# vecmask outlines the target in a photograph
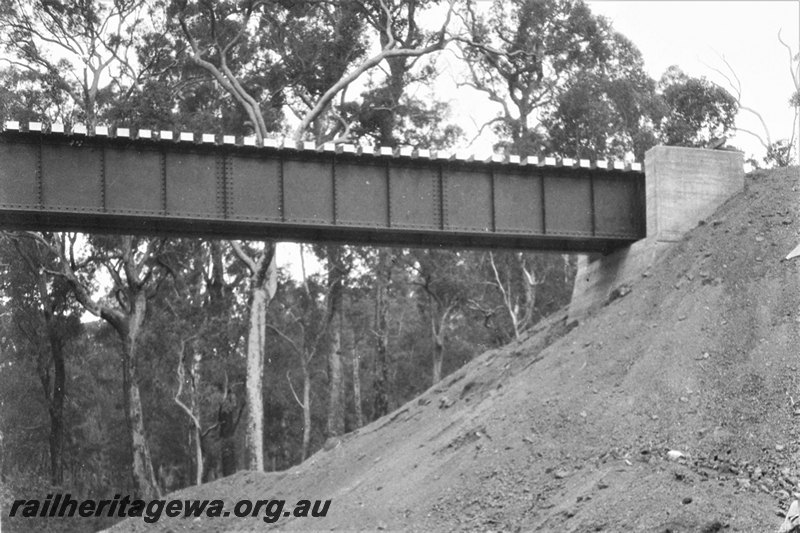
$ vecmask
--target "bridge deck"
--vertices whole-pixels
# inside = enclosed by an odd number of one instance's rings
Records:
[[[363,244],[515,248],[567,251],[608,252],[645,236],[644,174],[640,171],[608,165],[523,159],[473,161],[422,152],[356,149],[350,146],[288,147],[233,144],[227,136],[222,144],[205,135],[201,143],[182,133],[177,140],[157,139],[145,129],[134,138],[124,134],[118,136],[30,132],[8,127],[0,136],[0,227],[10,229],[64,230],[332,242]]]

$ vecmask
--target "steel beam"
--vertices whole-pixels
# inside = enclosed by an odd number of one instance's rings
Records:
[[[333,242],[358,244],[539,249],[559,251],[608,252],[645,237],[644,173],[623,166],[598,163],[496,157],[485,162],[418,151],[357,149],[350,147],[278,146],[273,142],[258,147],[252,139],[240,144],[210,142],[207,134],[197,143],[192,135],[163,132],[158,140],[150,131],[115,136],[16,130],[8,127],[0,136],[0,227],[10,229],[62,230]]]

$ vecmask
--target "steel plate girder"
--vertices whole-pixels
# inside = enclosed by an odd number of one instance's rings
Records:
[[[237,238],[264,238],[400,245],[545,249],[567,251],[607,252],[645,237],[644,176],[642,172],[592,168],[498,163],[277,148],[73,136],[54,134],[6,132],[0,135],[0,225],[5,228],[126,232]]]

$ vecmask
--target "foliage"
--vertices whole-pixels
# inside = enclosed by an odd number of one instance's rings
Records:
[[[656,84],[645,72],[641,54],[632,42],[620,34],[609,29],[608,49],[613,55],[597,69],[579,73],[569,81],[566,90],[558,96],[555,107],[543,117],[543,124],[549,134],[548,145],[551,150],[576,158],[606,158],[610,156],[623,158],[630,152],[639,160],[643,159],[645,151],[657,143],[654,126],[660,123],[667,105],[656,95]]]
[[[792,152],[792,145],[788,139],[782,139],[772,143],[768,148],[765,156],[763,160],[765,164],[769,167],[775,166],[780,167],[786,167],[791,165],[793,161]]]
[[[470,78],[463,83],[485,93],[490,100],[501,106],[503,112],[491,123],[501,140],[499,147],[509,149],[521,154],[540,153],[546,138],[546,132],[534,126],[546,111],[553,108],[561,94],[568,89],[572,80],[582,73],[594,72],[604,64],[614,60],[614,44],[608,23],[604,19],[594,16],[584,2],[577,0],[518,0],[511,2],[494,0],[487,16],[482,15],[473,3],[469,3],[464,20],[469,32],[468,37],[460,39]]]
[[[0,71],[0,120],[40,121],[41,119],[68,121],[70,107],[64,92],[47,83],[43,83],[39,75],[31,71],[24,71],[17,68],[9,67]]]
[[[672,66],[664,74],[659,82],[659,88],[668,111],[659,129],[663,142],[668,145],[687,146],[703,146],[713,138],[721,138],[733,127],[738,105],[736,99],[725,90],[703,78],[691,78],[676,66]]]
[[[377,144],[388,146],[404,145],[424,147],[441,150],[451,148],[463,134],[462,128],[448,122],[449,107],[447,103],[437,101],[432,97],[424,99],[408,95],[405,90],[396,102],[395,94],[392,88],[385,83],[362,93],[362,101],[358,103],[348,103],[345,107],[355,119],[355,125],[352,129],[352,135],[361,139],[370,139]],[[404,81],[406,85],[417,83],[423,79],[434,79],[432,75]]]
[[[50,99],[52,104],[61,104],[48,109],[48,115],[58,114],[66,122],[79,121],[94,125],[105,110],[124,99],[146,69],[148,64],[139,64],[134,58],[136,46],[143,33],[154,20],[158,4],[141,0],[106,2],[98,0],[83,0],[72,2],[57,0],[36,0],[28,2],[15,0],[4,3],[0,11],[0,22],[6,30],[0,39],[0,44],[11,57],[10,63],[42,81],[57,97]]]

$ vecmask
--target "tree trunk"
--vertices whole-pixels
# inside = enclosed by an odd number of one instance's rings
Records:
[[[376,278],[375,295],[375,330],[376,334],[375,359],[375,373],[373,387],[374,391],[373,418],[379,418],[389,412],[388,384],[388,360],[387,355],[388,337],[386,292],[391,270],[390,251],[381,248],[378,253],[378,270]]]
[[[49,448],[50,456],[50,467],[51,481],[54,486],[60,486],[63,482],[63,452],[64,430],[64,408],[66,373],[62,341],[59,337],[51,314],[47,311],[45,319],[49,341],[50,353],[54,369],[54,376],[52,386],[52,391],[46,389],[45,394],[49,401],[48,410],[50,421]],[[49,377],[44,387],[49,388]]]
[[[267,290],[261,286],[253,289],[250,313],[250,319],[247,349],[247,373],[246,382],[248,410],[247,414],[246,437],[246,446],[248,461],[248,470],[264,471],[263,412],[263,386],[264,346],[266,318],[266,309],[268,302]],[[223,475],[227,475],[223,467]],[[223,443],[223,458],[225,445]]]
[[[266,329],[266,308],[274,295],[277,287],[277,271],[274,242],[267,242],[260,261],[252,267],[250,314],[247,348],[247,363],[246,392],[247,404],[246,445],[248,470],[264,471],[263,400],[263,378]]]
[[[360,428],[364,425],[362,407],[362,403],[360,381],[360,358],[357,350],[354,345],[352,348],[352,368],[353,390],[353,396],[356,428]]]
[[[152,463],[144,426],[142,405],[138,383],[136,353],[136,344],[145,313],[146,299],[143,291],[131,291],[131,308],[126,330],[123,335],[122,363],[124,404],[132,451],[132,472],[133,480],[138,496],[143,499],[152,499],[160,497],[160,493]]]
[[[303,433],[301,453],[301,460],[303,461],[307,458],[310,444],[311,430],[311,400],[310,396],[311,386],[311,378],[306,362],[303,365],[303,403],[302,407],[303,411]]]
[[[332,340],[329,347],[328,356],[328,365],[329,387],[327,429],[326,433],[328,437],[338,436],[344,433],[344,416],[343,383],[341,352],[341,339],[338,327],[334,326],[334,330],[331,333]]]
[[[328,320],[329,328],[327,354],[327,359],[329,386],[328,409],[326,431],[327,437],[333,437],[343,434],[345,429],[344,418],[344,398],[341,347],[341,338],[343,283],[345,270],[342,261],[342,250],[336,246],[329,246],[327,250],[328,258],[328,285],[329,313]]]
[[[432,376],[432,383],[435,384],[441,380],[442,374],[442,366],[444,350],[444,341],[445,327],[450,311],[450,307],[442,313],[438,321],[433,313],[434,309],[431,309],[431,321],[433,341],[433,348],[432,357],[433,361]]]
[[[54,377],[52,397],[49,408],[50,420],[50,434],[49,438],[51,481],[54,486],[60,486],[63,482],[63,473],[64,411],[65,387],[65,364],[62,344],[59,340],[53,339],[54,335],[51,332],[51,348],[54,367]]]
[[[160,491],[157,483],[145,434],[143,415],[140,393],[138,385],[135,381],[135,372],[129,376],[125,392],[128,406],[128,420],[133,456],[133,475],[135,487],[140,498],[145,499],[152,499],[160,497]]]
[[[61,412],[56,408],[50,408],[50,429],[49,442],[51,483],[55,486],[61,486],[63,482],[63,435],[64,431],[63,416],[63,411]]]
[[[529,268],[523,253],[519,252],[517,256],[517,260],[521,275],[524,289],[524,308],[522,321],[524,330],[530,326],[533,322],[535,312],[537,293],[536,293],[539,283],[535,269],[537,265],[533,264]]]
[[[43,314],[49,349],[47,360],[41,362],[39,374],[44,390],[44,394],[48,404],[48,412],[50,420],[49,446],[51,483],[55,486],[60,486],[63,482],[63,456],[64,422],[63,416],[66,381],[64,350],[64,343],[57,328],[47,285],[47,277],[43,271],[39,270],[37,274],[37,284],[43,309]],[[54,377],[51,385],[49,373],[49,366],[51,361],[54,369]]]
[[[231,390],[227,390],[220,406],[218,415],[220,446],[221,466],[222,476],[229,476],[233,474],[237,471],[237,461],[236,452],[235,433],[238,422],[238,416],[239,408],[237,398]]]
[[[433,360],[432,379],[432,383],[435,384],[441,381],[441,376],[443,356],[443,346],[436,337],[434,340]]]
[[[200,376],[201,354],[200,350],[194,349],[192,356],[192,363],[190,367],[190,380],[191,384],[190,391],[190,403],[189,407],[191,411],[195,421],[200,422],[200,414],[197,400]],[[195,449],[195,484],[199,486],[202,482],[204,465],[202,445],[202,436],[201,427],[193,421],[192,426],[191,438]]]
[[[202,484],[204,473],[204,462],[202,446],[202,437],[200,429],[196,425],[192,424],[193,430],[191,434],[191,438],[195,449],[195,485],[199,485]]]

